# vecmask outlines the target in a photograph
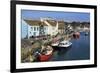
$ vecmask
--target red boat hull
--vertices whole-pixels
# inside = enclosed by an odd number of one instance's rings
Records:
[[[39,58],[41,62],[48,61],[49,61],[52,55],[52,54],[48,55],[40,55]]]

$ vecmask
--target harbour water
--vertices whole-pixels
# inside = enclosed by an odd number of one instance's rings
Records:
[[[54,50],[53,55],[51,59],[51,61],[60,61],[73,60],[86,60],[90,59],[90,34],[87,34],[86,36],[85,32],[81,32],[80,34],[80,38],[78,39],[73,39],[69,42],[72,42],[72,46],[71,46],[67,48],[61,48]]]

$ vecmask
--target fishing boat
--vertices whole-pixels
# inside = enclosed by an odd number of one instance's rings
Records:
[[[71,42],[67,41],[61,41],[60,43],[52,44],[53,47],[56,47],[61,48],[59,47],[63,48],[66,48],[71,46],[73,44]]]
[[[53,43],[52,46],[55,47],[59,45],[59,43]]]
[[[50,55],[41,55],[39,56],[39,60],[42,62],[49,61],[52,55],[53,54],[48,54]]]
[[[73,38],[75,39],[79,39],[80,37],[80,33],[79,32],[75,32],[74,34],[73,32]]]
[[[51,46],[46,52],[45,54],[40,54],[39,56],[39,60],[42,62],[49,61],[52,56],[53,50],[53,48]]]
[[[63,41],[61,42],[60,42],[58,46],[61,47],[66,48],[71,46],[73,44],[71,42],[67,41]]]

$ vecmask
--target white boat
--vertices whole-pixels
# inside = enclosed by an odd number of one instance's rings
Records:
[[[71,46],[73,44],[71,42],[67,41],[63,41],[59,43],[55,43],[51,45],[54,47],[61,47],[66,48]]]
[[[60,44],[58,43],[53,43],[52,46],[58,46]]]
[[[88,32],[86,32],[85,35],[86,36],[90,33]]]
[[[63,41],[59,43],[58,47],[61,47],[66,48],[71,46],[73,44],[71,42],[67,41]]]

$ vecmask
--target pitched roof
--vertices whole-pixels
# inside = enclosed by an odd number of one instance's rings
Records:
[[[37,26],[42,25],[47,26],[47,25],[39,20],[24,20],[25,22],[32,26]]]
[[[52,20],[45,20],[53,26],[56,26],[57,22],[58,21]]]
[[[32,26],[38,26],[40,25],[49,26],[43,22],[42,22],[39,20],[24,20],[25,22]],[[58,29],[63,29],[65,25],[64,21],[58,21]],[[56,20],[45,20],[53,26],[56,26],[57,22]]]

